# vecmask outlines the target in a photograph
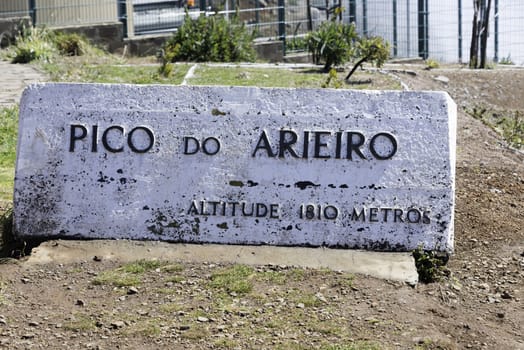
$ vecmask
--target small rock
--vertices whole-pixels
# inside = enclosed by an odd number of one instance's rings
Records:
[[[21,278],[21,282],[25,284],[30,283],[30,280],[27,278]]]
[[[441,82],[445,84],[449,83],[449,78],[448,78],[444,76],[439,76],[432,78],[437,81]]]
[[[205,317],[201,316],[199,316],[198,318],[197,316],[197,321],[199,322],[206,323],[204,322],[209,322],[209,319]]]
[[[39,325],[40,324],[36,321],[30,321],[28,324],[29,326],[34,327],[38,327]]]
[[[180,329],[178,330],[185,331],[190,329],[190,325],[182,325],[178,327]]]
[[[505,315],[503,312],[499,312],[496,314],[498,318],[502,319],[506,316]]]
[[[3,325],[7,325],[7,322],[4,318],[0,318],[0,324]]]
[[[112,321],[114,322],[110,322],[112,323],[110,324],[113,329],[117,329],[121,328],[125,326],[125,323],[122,321]]]
[[[102,257],[96,256],[96,255],[93,257],[93,261],[99,262],[102,261]]]
[[[299,303],[295,306],[298,308],[303,309],[305,308],[305,304],[303,303]]]
[[[35,337],[35,335],[31,333],[26,333],[22,335],[21,338],[24,339],[31,339]]]
[[[75,303],[75,305],[83,307],[84,305],[85,307],[85,302],[83,300],[79,299],[77,299]]]
[[[512,299],[512,295],[509,292],[505,291],[501,294],[501,298],[504,299]]]
[[[128,295],[138,294],[139,291],[138,290],[136,287],[130,287],[127,292]]]

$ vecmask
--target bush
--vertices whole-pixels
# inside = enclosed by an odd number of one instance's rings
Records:
[[[34,60],[50,61],[53,56],[56,52],[56,49],[51,40],[50,41],[51,35],[50,31],[41,28],[31,27],[29,28],[23,27],[16,38],[16,43],[14,49],[8,52],[8,56],[13,63],[28,63]]]
[[[173,36],[165,43],[163,58],[164,66],[166,66],[166,62],[185,61],[209,62],[228,62],[253,61],[255,57],[255,51],[252,43],[253,35],[248,32],[243,24],[237,20],[236,16],[229,20],[219,15],[210,16],[210,17],[203,16],[193,19],[187,13],[183,24]]]
[[[86,38],[76,33],[67,33],[57,32],[53,38],[53,41],[57,48],[60,54],[64,56],[80,56],[86,53],[87,48],[89,44]]]
[[[354,42],[357,40],[358,36],[356,32],[354,24],[348,25],[333,21],[328,21],[321,24],[317,30],[308,34],[307,40],[308,51],[312,53],[314,63],[317,64],[324,62],[324,69],[327,73],[333,66],[339,65],[348,61],[353,57]]]

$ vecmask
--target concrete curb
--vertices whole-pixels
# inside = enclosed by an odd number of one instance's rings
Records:
[[[92,260],[96,256],[104,260],[111,260],[126,262],[142,259],[174,260],[186,262],[212,262],[260,265],[272,264],[313,268],[327,268],[333,270],[366,275],[383,279],[399,281],[414,285],[418,282],[418,276],[412,255],[408,253],[374,252],[359,250],[354,250],[319,248],[227,245],[207,244],[179,244],[151,241],[107,240],[79,241],[63,240],[46,241],[36,248],[35,247],[26,264],[68,263]]]

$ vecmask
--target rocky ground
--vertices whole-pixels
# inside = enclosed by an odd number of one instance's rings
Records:
[[[524,349],[524,155],[509,148],[499,135],[480,121],[464,113],[465,109],[482,106],[504,113],[516,110],[524,111],[524,69],[502,69],[475,71],[460,68],[425,70],[418,66],[398,66],[387,67],[411,90],[446,90],[455,99],[459,110],[458,129],[455,240],[456,251],[449,261],[440,282],[412,287],[401,283],[336,272],[280,266],[239,267],[210,263],[144,262],[126,264],[97,258],[71,264],[29,265],[22,260],[4,259],[0,267],[0,348],[11,349],[67,348],[102,349],[182,348],[197,349],[221,348],[350,349]]]

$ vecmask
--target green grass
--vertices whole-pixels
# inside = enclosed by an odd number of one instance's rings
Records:
[[[0,108],[0,201],[11,201],[13,193],[14,174],[16,153],[17,132],[18,124],[18,107],[16,106]]]
[[[141,277],[145,272],[159,268],[165,263],[155,260],[138,260],[138,261],[126,264],[116,269],[101,272],[92,282],[95,285],[112,285],[118,287],[138,286],[142,281]]]
[[[227,67],[210,65],[199,65],[195,71],[194,76],[187,81],[191,85],[214,85],[237,86],[275,87],[292,88],[320,88],[326,85],[327,80],[329,76],[320,70],[312,68],[300,69],[263,68],[232,66]],[[356,81],[365,81],[368,83],[358,84],[347,84],[341,81],[345,72],[335,72],[340,82],[340,87],[350,89],[374,89],[378,88],[388,90],[392,90],[401,89],[400,83],[388,76],[374,72],[356,72],[354,79]],[[327,84],[331,88],[333,84]]]
[[[221,289],[229,293],[246,294],[250,292],[253,288],[253,284],[252,279],[255,273],[252,267],[244,265],[234,265],[234,266],[223,269],[212,274],[209,286],[217,289]]]
[[[97,60],[101,62],[89,63],[83,58],[72,57],[70,58],[65,58],[59,63],[46,63],[41,66],[50,76],[52,81],[65,82],[105,83],[154,84],[173,84],[177,85],[181,83],[191,65],[181,64],[174,65],[173,71],[169,77],[165,77],[159,74],[159,65],[128,65],[115,59],[109,59],[109,62],[102,60]]]
[[[472,117],[481,121],[486,125],[490,127],[502,136],[511,147],[518,149],[522,149],[524,146],[524,112],[517,110],[511,111],[499,111],[491,110],[486,107],[481,105],[477,105],[465,110]]]

